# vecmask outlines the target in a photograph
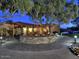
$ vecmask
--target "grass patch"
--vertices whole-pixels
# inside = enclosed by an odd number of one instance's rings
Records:
[[[75,35],[77,35],[78,39],[79,38],[79,34],[78,34],[67,34],[63,36],[66,36],[74,38]]]

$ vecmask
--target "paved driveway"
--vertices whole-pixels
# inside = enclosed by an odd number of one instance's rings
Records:
[[[64,37],[59,39],[59,40],[54,43],[48,45],[39,45],[39,48],[38,45],[30,45],[30,47],[28,48],[28,45],[17,45],[16,44],[12,46],[12,45],[10,45],[6,47],[5,45],[4,47],[0,47],[0,59],[79,59],[79,57],[73,55],[71,52],[69,51],[66,46],[64,46],[64,42],[65,42],[71,39],[72,38]],[[25,47],[23,48],[23,47]],[[29,50],[30,49],[30,50]]]

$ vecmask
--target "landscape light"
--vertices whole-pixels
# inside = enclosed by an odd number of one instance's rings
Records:
[[[74,44],[76,44],[77,35],[75,35],[74,38]]]

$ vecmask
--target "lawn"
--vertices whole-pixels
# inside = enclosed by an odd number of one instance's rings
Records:
[[[77,35],[78,39],[79,38],[79,34],[66,34],[63,36],[66,36],[74,38],[75,35]]]

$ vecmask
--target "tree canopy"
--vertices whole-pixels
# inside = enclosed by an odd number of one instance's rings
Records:
[[[73,0],[70,2],[72,3],[66,3],[66,0],[0,0],[0,9],[4,10],[9,8],[11,13],[15,12],[19,9],[20,9],[22,13],[26,11],[28,12],[28,15],[30,15],[34,18],[40,19],[43,15],[44,16],[48,19],[50,17],[54,18],[55,19],[59,19],[57,20],[67,22],[67,19],[72,18],[76,18],[78,15],[78,6],[73,3],[75,1]]]

